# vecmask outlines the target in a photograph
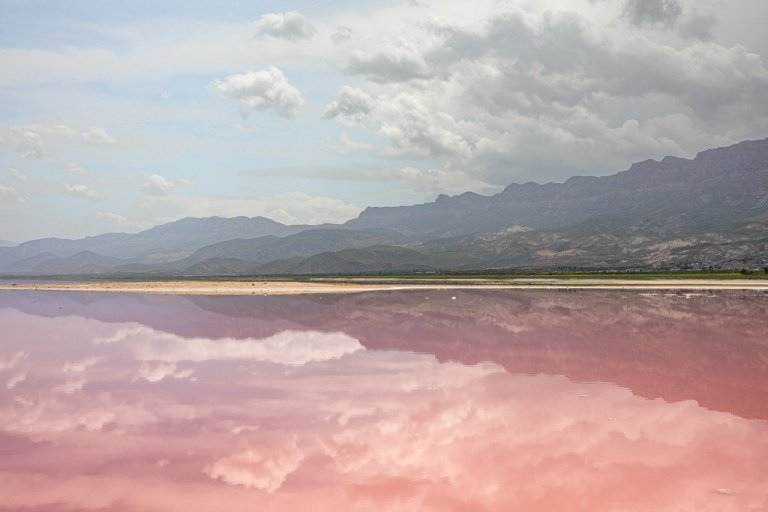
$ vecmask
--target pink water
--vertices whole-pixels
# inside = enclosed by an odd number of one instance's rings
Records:
[[[734,292],[691,296],[587,291],[575,293],[495,291],[374,293],[357,295],[285,297],[180,297],[15,291],[0,294],[0,510],[238,511],[768,511],[768,294]]]

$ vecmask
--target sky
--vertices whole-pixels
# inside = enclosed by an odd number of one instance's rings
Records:
[[[768,3],[763,0],[596,0],[352,1],[134,0],[0,0],[0,240],[20,241],[51,236],[73,238],[108,232],[134,232],[184,217],[262,215],[289,224],[347,221],[366,207],[413,204],[467,191],[492,194],[512,183],[562,181],[573,175],[607,175],[626,169],[633,162],[669,155],[691,157],[703,149],[768,137],[768,33],[764,29]]]

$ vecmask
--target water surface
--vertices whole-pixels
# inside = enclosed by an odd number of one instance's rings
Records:
[[[765,294],[740,292],[693,295],[582,291],[504,291],[410,291],[328,296],[250,297],[176,297],[64,292],[0,292],[0,510],[370,511],[721,511],[768,510],[768,298]]]

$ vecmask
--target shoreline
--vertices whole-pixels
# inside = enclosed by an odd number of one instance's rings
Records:
[[[262,295],[341,294],[380,291],[431,290],[595,290],[688,291],[741,290],[768,291],[768,280],[709,280],[683,279],[667,280],[586,279],[516,279],[476,282],[445,281],[434,283],[407,283],[321,282],[269,281],[153,281],[122,282],[116,281],[48,283],[0,283],[0,290],[51,291],[62,291],[153,294],[166,295]]]

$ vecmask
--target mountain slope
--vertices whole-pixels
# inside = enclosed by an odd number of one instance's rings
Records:
[[[729,147],[704,151],[691,160],[669,157],[658,162],[651,160],[635,164],[629,170],[605,177],[573,177],[563,183],[527,184],[512,184],[498,194],[489,197],[468,193],[453,197],[439,196],[435,202],[405,207],[368,208],[346,225],[357,229],[386,228],[433,238],[461,235],[480,232],[496,232],[513,225],[518,225],[541,229],[559,228],[583,222],[593,217],[639,218],[678,215],[690,228],[703,229],[722,221],[725,214],[739,219],[745,212],[768,205],[768,139],[743,142]],[[696,217],[684,216],[691,212],[698,212]]]

